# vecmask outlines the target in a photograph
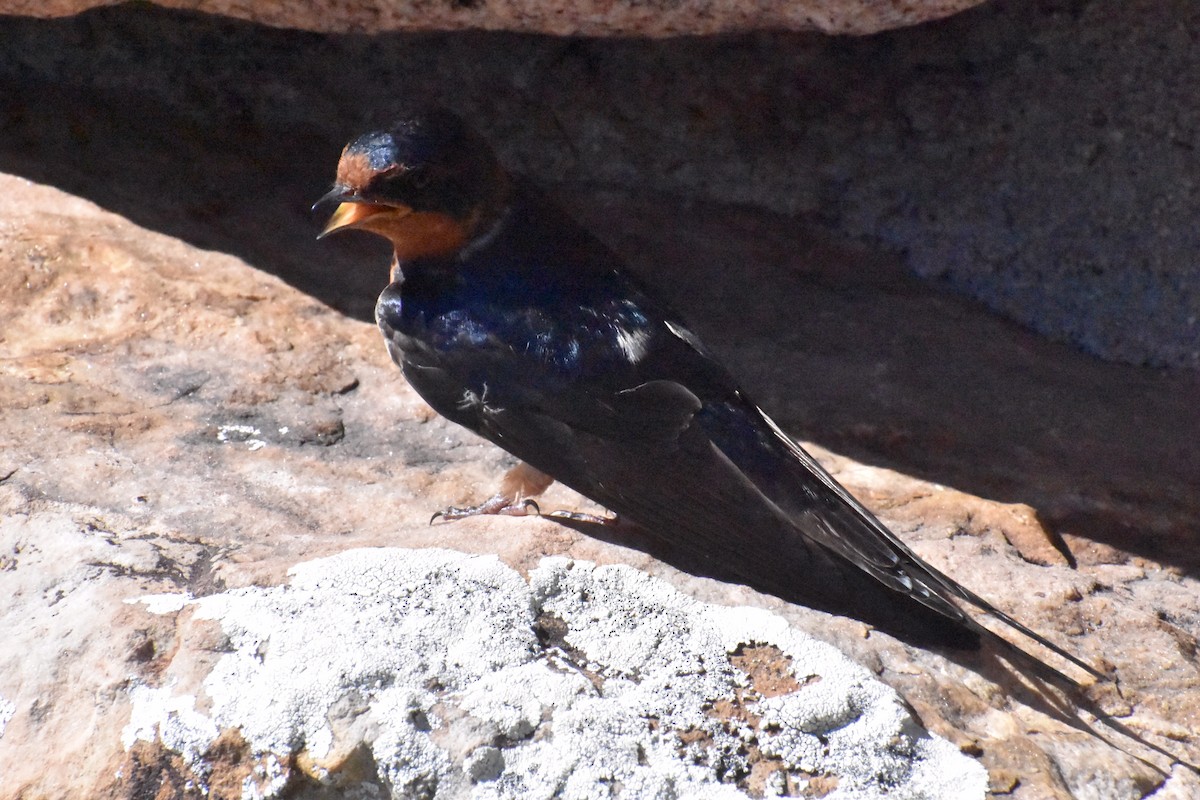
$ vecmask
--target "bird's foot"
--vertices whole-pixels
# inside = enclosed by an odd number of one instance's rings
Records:
[[[582,522],[600,525],[611,526],[618,524],[619,519],[616,515],[609,517],[601,516],[580,512],[561,510],[555,510],[543,516],[552,518],[561,519],[578,522]]]
[[[482,515],[524,516],[529,515],[540,516],[540,510],[536,502],[531,499],[517,500],[508,496],[499,494],[478,505],[469,507],[451,507],[434,513],[430,520],[431,525],[439,519],[450,522],[474,516]]]

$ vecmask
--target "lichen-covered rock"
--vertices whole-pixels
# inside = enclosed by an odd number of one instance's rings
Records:
[[[548,558],[530,573],[530,584],[495,558],[435,549],[357,549],[295,566],[286,586],[235,590],[166,606],[162,595],[145,598],[149,609],[179,615],[180,636],[212,619],[220,626],[221,654],[207,675],[178,674],[170,666],[157,678],[164,688],[135,685],[124,744],[158,745],[182,758],[197,785],[220,780],[221,732],[236,731],[252,769],[246,776],[261,797],[276,797],[300,781],[347,789],[370,776],[394,797],[583,798],[606,793],[642,798],[759,796],[804,788],[815,779],[838,786],[838,797],[982,798],[987,784],[985,769],[944,740],[925,734],[891,689],[833,649],[789,628],[785,621],[761,610],[704,605],[635,569]],[[790,685],[789,691],[771,691],[758,685],[764,653]],[[744,669],[747,649],[760,654],[755,669]],[[209,698],[205,713],[196,709],[197,696]]]

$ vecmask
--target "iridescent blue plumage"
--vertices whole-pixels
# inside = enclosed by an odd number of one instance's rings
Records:
[[[335,215],[336,227],[355,225],[388,236],[396,246],[395,280],[381,295],[376,314],[391,353],[416,391],[439,413],[496,443],[526,463],[644,528],[649,536],[783,596],[835,612],[848,613],[909,638],[970,647],[996,638],[959,607],[959,601],[970,603],[1038,641],[1087,671],[1096,672],[921,560],[756,406],[671,309],[630,273],[611,251],[531,188],[505,176],[484,144],[440,117],[403,127],[404,137],[421,145],[391,158],[406,168],[366,174],[334,192],[338,200],[372,205],[371,213]],[[502,513],[521,497],[502,493],[466,513]],[[348,150],[338,175],[357,176],[357,151]],[[1026,655],[1045,675],[1063,676]]]
[[[383,293],[376,314],[388,334],[407,343],[409,359],[435,359],[444,364],[460,364],[482,384],[493,365],[506,360],[509,368],[548,392],[585,382],[620,383],[653,348],[654,340],[670,334],[664,320],[675,316],[648,295],[637,281],[613,268],[617,257],[593,243],[587,258],[578,258],[578,242],[528,236],[534,216],[543,223],[548,215],[558,213],[534,195],[509,209],[485,244],[451,261],[418,259],[398,265],[398,280]],[[504,397],[504,389],[495,389],[492,396]],[[563,262],[573,264],[570,270],[560,269]],[[467,364],[488,365],[482,371]]]

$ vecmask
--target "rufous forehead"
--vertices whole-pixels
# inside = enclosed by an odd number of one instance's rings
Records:
[[[363,153],[343,153],[338,165],[336,179],[336,183],[356,190],[365,188],[378,171],[371,166],[369,157]]]

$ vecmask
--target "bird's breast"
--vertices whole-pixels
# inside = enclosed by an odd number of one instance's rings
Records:
[[[594,278],[590,283],[566,281],[553,274],[542,274],[543,281],[529,279],[530,270],[489,272],[475,269],[427,271],[405,267],[403,279],[392,284],[380,295],[376,316],[394,359],[401,365],[435,367],[455,375],[465,385],[529,383],[538,391],[580,390],[590,386],[635,385],[643,380],[643,366],[660,346],[666,329],[620,286]]]

